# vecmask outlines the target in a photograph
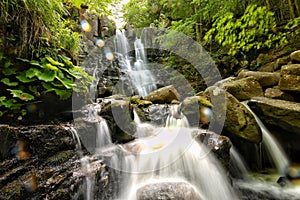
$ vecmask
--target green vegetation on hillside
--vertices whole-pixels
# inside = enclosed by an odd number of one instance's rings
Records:
[[[23,106],[29,102],[39,101],[40,97],[48,93],[54,93],[62,100],[69,99],[74,91],[81,93],[87,93],[89,84],[92,79],[84,70],[76,65],[78,62],[77,56],[81,53],[81,43],[80,14],[82,6],[89,7],[89,10],[97,13],[100,15],[109,13],[107,7],[111,0],[99,1],[91,0],[5,0],[0,2],[0,8],[1,26],[0,33],[1,37],[0,42],[0,115],[11,114],[16,113],[17,116],[27,114]]]

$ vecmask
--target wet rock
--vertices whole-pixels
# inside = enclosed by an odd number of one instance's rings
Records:
[[[300,63],[300,50],[296,51],[295,51],[290,54],[290,57],[293,62]]]
[[[270,62],[266,64],[261,67],[260,67],[258,71],[265,72],[274,72],[278,70],[279,68],[278,63],[275,61],[271,62]]]
[[[292,188],[285,190],[279,186],[276,186],[272,184],[266,182],[260,183],[262,182],[247,182],[235,181],[234,186],[235,184],[236,191],[237,189],[241,200],[263,200],[261,199],[268,200],[298,200],[299,198],[299,192],[296,191],[298,190],[293,190]]]
[[[187,199],[194,200],[203,200],[204,198],[198,193],[195,190],[189,183],[181,182],[162,182],[158,183],[148,184],[138,189],[136,193],[137,200],[155,200],[159,199],[170,200],[174,199],[179,200],[183,200]]]
[[[37,155],[41,156],[54,154],[58,151],[63,150],[74,149],[77,142],[73,140],[71,132],[67,130],[68,125],[47,125],[25,126],[20,126],[16,127],[5,125],[0,125],[0,137],[2,138],[0,142],[0,160],[10,157],[15,156],[19,156],[21,157],[26,156],[26,153],[33,155]]]
[[[280,73],[273,72],[275,73],[270,72],[266,72],[252,71],[243,70],[238,74],[238,78],[254,77],[260,84],[262,87],[271,86],[277,85],[279,81],[280,77]]]
[[[253,77],[248,77],[244,78],[238,79],[233,79],[226,81],[222,81],[221,83],[217,83],[216,86],[223,86],[225,89],[227,91],[235,97],[240,100],[247,100],[257,96],[263,96],[263,91],[261,86],[257,80]]]
[[[84,199],[86,194],[86,177],[90,175],[95,175],[95,196],[91,199],[103,199],[102,197],[108,197],[104,199],[110,199],[112,195],[109,188],[114,186],[110,185],[112,179],[108,175],[108,170],[101,160],[94,159],[89,161],[91,166],[88,171],[81,167],[81,162],[76,147],[76,141],[70,131],[66,129],[69,125],[64,124],[60,125],[43,125],[24,127],[25,126],[16,127],[5,125],[0,126],[1,147],[0,174],[0,199],[28,200],[35,199],[47,199],[51,200],[58,199],[66,200],[71,199]],[[4,146],[6,140],[11,146]],[[24,157],[25,152],[30,154]]]
[[[207,116],[209,113],[202,112],[204,111],[204,108],[211,108],[212,106],[211,102],[208,99],[203,96],[194,96],[185,98],[182,103],[181,108],[183,113],[187,118],[191,127],[197,127],[201,124],[206,124],[210,121],[209,118],[213,117],[211,116]]]
[[[298,103],[288,101],[271,99],[262,97],[257,97],[253,99],[249,102],[249,106],[255,111],[255,113],[259,115],[262,121],[274,127],[277,127],[288,132],[299,134],[300,126],[300,104]]]
[[[298,92],[299,94],[300,90],[300,64],[293,64],[289,65],[286,65],[282,66],[281,71],[281,78],[279,82],[279,88],[284,91]]]
[[[273,99],[279,99],[283,100],[292,101],[294,100],[293,96],[292,96],[289,94],[283,91],[278,88],[274,88],[276,87],[272,88],[267,88],[265,92],[265,97]]]
[[[195,136],[196,140],[202,143],[208,147],[215,155],[217,159],[218,159],[225,170],[229,170],[230,160],[230,149],[232,145],[230,140],[229,138],[225,136],[219,135],[213,132],[201,129],[195,131]]]
[[[161,88],[157,90],[152,92],[146,96],[145,95],[144,99],[152,102],[153,103],[163,104],[166,103],[171,103],[173,99],[174,100],[180,100],[180,95],[177,91],[175,87],[172,85],[168,86],[166,86]]]
[[[239,102],[234,96],[227,92],[226,95],[226,117],[224,125],[224,132],[230,137],[236,137],[244,139],[250,142],[257,143],[261,142],[262,138],[262,133],[253,116],[242,103]]]
[[[140,108],[148,107],[148,106],[152,105],[152,102],[151,101],[143,100],[142,97],[138,96],[134,96],[130,98],[130,102],[131,104],[135,104]]]
[[[133,120],[133,110],[129,100],[122,99],[124,100],[113,100],[104,105],[104,106],[101,110],[100,114],[107,122],[110,128],[111,132],[111,136],[113,141],[118,143],[122,143],[130,141],[134,139],[133,135],[136,131],[136,127],[135,124]]]
[[[289,63],[291,59],[290,56],[284,56],[279,58],[278,58],[276,62],[277,62],[278,67],[281,68],[281,66],[286,65]]]
[[[144,113],[147,120],[148,121],[149,121],[153,124],[157,125],[161,125],[164,126],[166,122],[166,120],[169,114],[169,106],[164,104],[153,104],[146,108],[144,108],[142,109]]]

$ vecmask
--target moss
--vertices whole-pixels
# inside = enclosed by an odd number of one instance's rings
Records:
[[[148,106],[152,105],[152,102],[150,101],[144,100],[140,98],[142,97],[137,97],[135,96],[130,98],[130,102],[131,104],[135,104],[140,108],[148,107]]]

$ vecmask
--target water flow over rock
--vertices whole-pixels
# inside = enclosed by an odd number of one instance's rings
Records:
[[[127,77],[130,84],[127,88],[122,87],[122,90],[129,90],[130,95],[135,94],[142,96],[146,96],[150,92],[156,89],[156,81],[151,71],[147,67],[147,58],[145,49],[140,39],[136,39],[134,42],[135,57],[134,61],[129,55],[130,49],[130,45],[128,40],[126,36],[126,32],[123,30],[117,30],[115,40],[115,51],[119,58],[119,62],[122,69]],[[125,92],[123,91],[117,91],[120,92]]]
[[[119,197],[121,199],[130,199],[134,200],[149,199],[154,199],[145,196],[151,191],[155,192],[156,197],[160,198],[166,195],[175,199],[188,199],[193,196],[196,199],[209,199],[211,200],[224,199],[232,200],[237,199],[229,184],[222,168],[217,160],[209,154],[209,150],[194,139],[197,132],[193,129],[182,127],[184,125],[188,125],[186,118],[181,112],[178,105],[172,105],[169,117],[174,121],[165,127],[158,128],[152,127],[151,134],[140,138],[123,146],[124,155],[126,156],[122,159],[114,159],[114,167],[123,167],[119,170],[123,171],[126,177],[121,185],[122,190]],[[143,124],[135,113],[135,122]],[[184,187],[185,194],[179,189]],[[166,185],[170,186],[166,192]],[[121,162],[126,165],[117,164]],[[180,121],[177,123],[172,123],[175,121]]]
[[[284,174],[284,172],[286,168],[289,164],[289,160],[286,155],[279,143],[276,140],[262,122],[256,114],[251,110],[247,104],[247,102],[242,102],[244,105],[252,114],[254,116],[257,123],[261,129],[263,138],[263,143],[265,146],[272,159],[277,170],[280,174]]]

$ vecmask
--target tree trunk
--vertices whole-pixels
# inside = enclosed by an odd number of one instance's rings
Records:
[[[293,19],[295,18],[295,14],[293,2],[292,0],[288,0],[288,2],[290,13],[290,18]]]
[[[294,0],[295,8],[296,8],[297,16],[300,17],[300,0]]]
[[[266,0],[266,5],[268,10],[271,10],[271,7],[270,0]]]
[[[201,28],[202,30],[201,23],[201,18],[200,16],[200,21],[199,23],[197,18],[196,21],[196,25],[195,23],[196,33],[196,41],[200,43],[202,38],[202,32]],[[194,10],[195,15],[197,15],[198,10],[197,5],[195,5]]]

